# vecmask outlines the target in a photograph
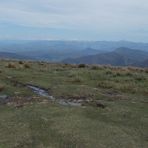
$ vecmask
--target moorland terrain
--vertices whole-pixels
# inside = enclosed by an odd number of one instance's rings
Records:
[[[148,68],[120,67],[89,65],[81,64],[77,65],[71,64],[61,64],[42,62],[7,60],[0,60],[0,147],[3,148],[60,148],[112,148],[148,148],[148,112],[147,108],[148,100]]]

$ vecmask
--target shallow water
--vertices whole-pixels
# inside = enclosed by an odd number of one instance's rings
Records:
[[[31,85],[27,85],[27,87],[33,90],[33,92],[40,96],[46,97],[52,100],[54,100],[54,97],[49,95],[49,93],[45,90],[41,88]]]
[[[52,96],[49,95],[48,91],[42,88],[35,86],[31,85],[27,85],[28,89],[29,88],[35,93],[40,96],[49,98],[50,100],[58,102],[60,105],[69,106],[81,106],[81,104],[78,100],[78,102],[75,101],[75,102],[64,99],[57,99],[57,100]]]

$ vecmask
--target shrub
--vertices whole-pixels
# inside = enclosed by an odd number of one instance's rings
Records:
[[[94,65],[90,68],[93,70],[98,70],[100,68],[98,66]]]
[[[23,61],[19,61],[19,64],[23,64]]]
[[[79,63],[78,68],[85,68],[87,66],[84,64],[80,64]]]
[[[106,75],[111,75],[112,73],[112,71],[108,70],[107,72],[106,70]]]
[[[117,72],[112,76],[114,77],[118,77],[122,76],[122,74],[118,72]]]
[[[24,68],[30,68],[30,65],[27,63],[25,63],[24,66]]]
[[[148,73],[148,69],[145,69],[145,73]]]
[[[130,72],[128,72],[124,75],[128,76],[132,76],[134,75]]]
[[[122,76],[122,74],[118,72],[117,71],[116,76]]]
[[[135,76],[135,80],[138,81],[143,81],[147,79],[143,76]]]

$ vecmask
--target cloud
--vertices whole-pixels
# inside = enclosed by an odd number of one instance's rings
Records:
[[[86,0],[29,0],[31,1],[23,0],[0,0],[0,22],[3,22],[23,26],[25,27],[44,28],[72,29],[77,30],[89,30],[95,32],[100,32],[106,34],[108,33],[113,34],[113,32],[117,33],[129,33],[127,34],[133,33],[133,30],[137,31],[143,28],[146,28],[148,24],[148,18],[147,20],[148,12],[148,4],[147,0],[126,0],[122,1],[116,0],[90,0],[92,1]]]

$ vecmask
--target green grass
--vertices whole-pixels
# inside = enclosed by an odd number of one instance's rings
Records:
[[[147,69],[131,68],[124,68],[88,66],[82,66],[55,64],[36,62],[28,62],[6,61],[0,60],[0,86],[5,87],[0,91],[0,95],[7,95],[21,99],[27,96],[37,96],[27,88],[23,86],[18,86],[14,84],[14,80],[25,84],[30,83],[48,89],[50,94],[57,98],[63,97],[67,99],[72,98],[81,98],[93,100],[99,100],[108,107],[104,109],[99,108],[89,105],[82,107],[72,107],[64,106],[48,101],[42,98],[28,102],[26,101],[22,108],[16,108],[13,104],[5,105],[0,105],[0,148],[148,148],[148,112],[147,108],[148,90],[148,76]],[[13,68],[7,67],[8,63],[14,64]]]
[[[119,148],[117,147],[126,148],[147,148],[147,130],[146,105],[140,104],[128,104],[126,101],[124,106],[122,101],[117,103],[110,103],[108,109],[103,110],[90,107],[84,108],[64,107],[51,104],[36,104],[28,105],[23,108],[19,109],[15,109],[11,107],[0,107],[0,126],[0,147],[12,148],[15,147],[25,147],[27,148],[32,147],[37,148],[39,147],[68,148],[72,147],[77,148],[85,147],[92,148],[90,147],[102,148],[106,147],[113,148]]]

